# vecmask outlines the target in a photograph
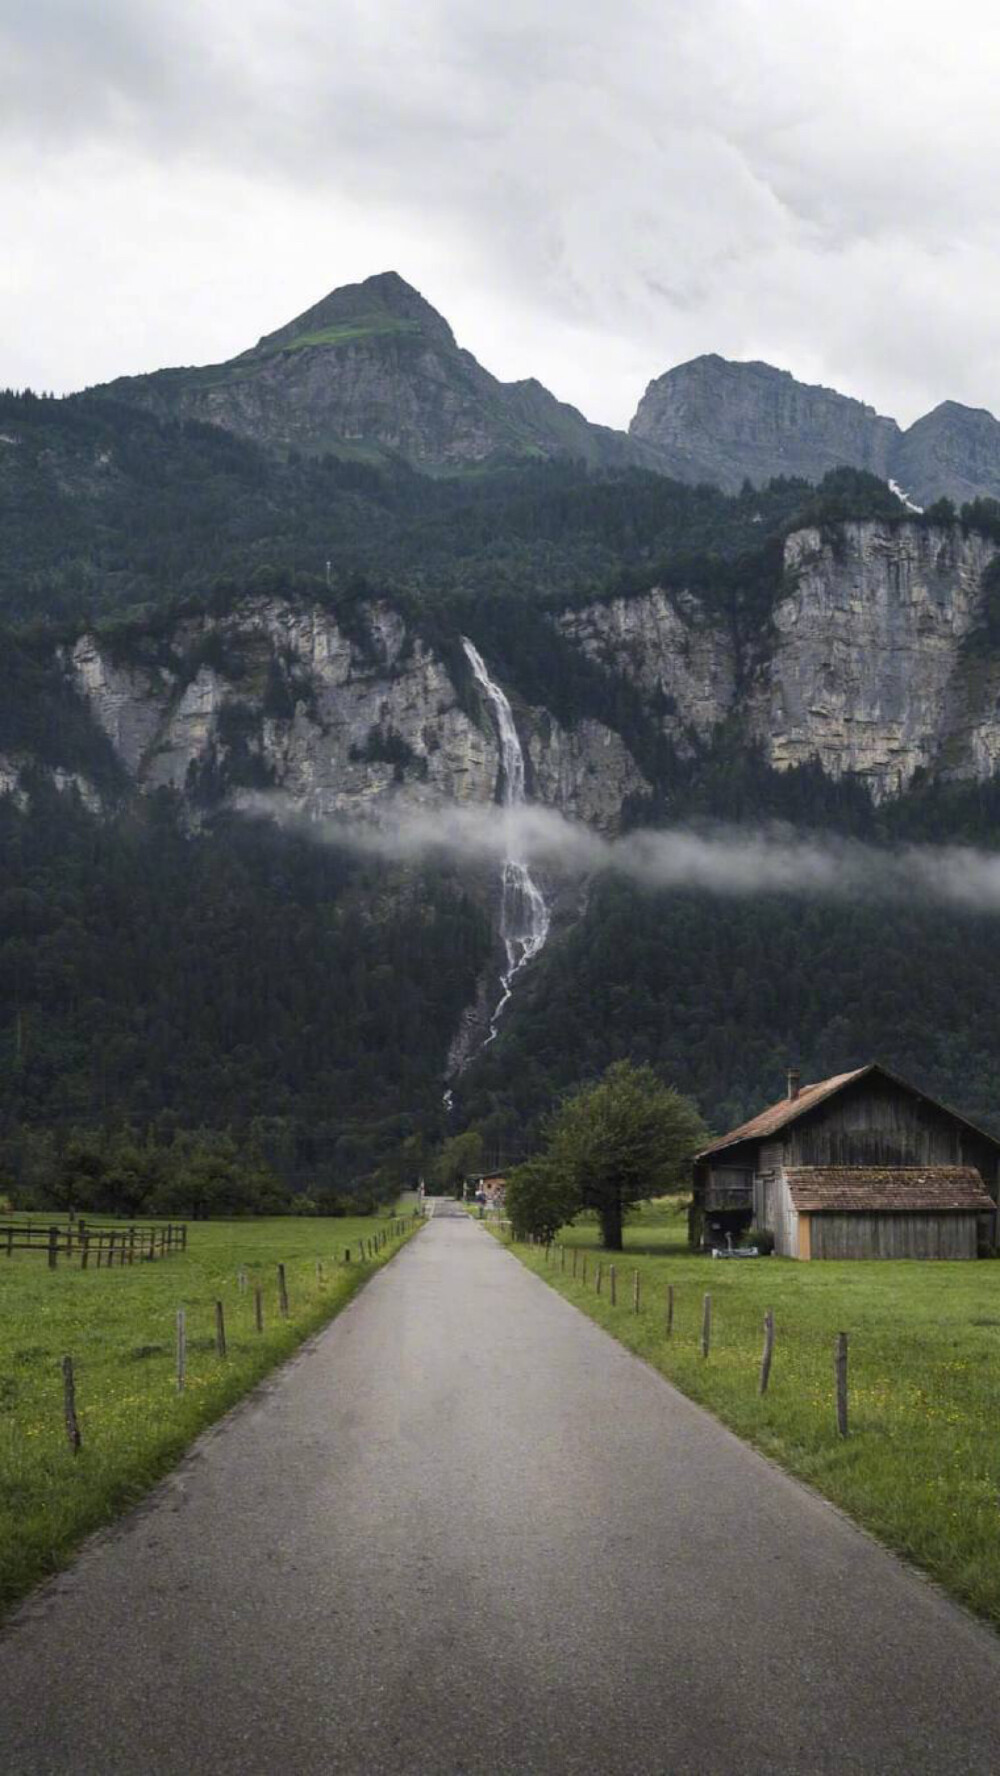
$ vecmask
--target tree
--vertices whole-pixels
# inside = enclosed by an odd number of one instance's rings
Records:
[[[505,1195],[505,1207],[515,1238],[521,1239],[531,1236],[549,1243],[560,1227],[571,1221],[581,1206],[574,1181],[564,1176],[547,1156],[536,1156],[516,1168],[507,1180]]]
[[[434,1193],[447,1195],[460,1194],[466,1176],[481,1171],[483,1160],[483,1143],[481,1135],[474,1129],[447,1139],[432,1167],[431,1180]]]
[[[693,1154],[708,1140],[708,1132],[694,1103],[661,1082],[651,1068],[620,1060],[611,1065],[598,1083],[580,1090],[565,1101],[550,1124],[546,1161],[582,1206],[597,1210],[604,1244],[609,1250],[621,1250],[625,1212],[642,1200],[685,1186]]]

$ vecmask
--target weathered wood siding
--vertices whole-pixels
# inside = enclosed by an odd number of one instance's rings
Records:
[[[942,1110],[888,1080],[875,1077],[850,1086],[785,1130],[784,1161],[787,1165],[885,1166],[970,1165],[977,1167],[989,1192],[997,1198],[997,1149]]]
[[[975,1259],[977,1255],[977,1217],[975,1213],[954,1211],[930,1213],[852,1213],[816,1212],[811,1213],[811,1254],[814,1259]]]
[[[769,1193],[771,1204],[771,1219],[764,1224],[774,1235],[776,1253],[781,1256],[798,1257],[798,1216],[792,1204],[790,1190],[783,1173],[780,1169],[775,1176],[773,1188]]]

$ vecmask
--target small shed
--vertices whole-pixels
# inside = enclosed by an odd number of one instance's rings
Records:
[[[1000,1141],[875,1063],[804,1087],[790,1071],[786,1096],[704,1150],[696,1159],[691,1217],[691,1243],[709,1246],[739,1240],[751,1224],[772,1233],[776,1253],[799,1258],[972,1258],[991,1247],[997,1234],[997,1197],[1000,1186]]]
[[[942,1166],[927,1168],[785,1167],[781,1187],[788,1198],[781,1211],[790,1234],[790,1255],[805,1259],[855,1259],[878,1258],[975,1259],[979,1249],[979,1216],[991,1217],[994,1206],[975,1168]]]

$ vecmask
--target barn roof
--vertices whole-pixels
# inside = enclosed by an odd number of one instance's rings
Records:
[[[785,1175],[795,1210],[809,1212],[866,1212],[987,1211],[995,1208],[976,1168],[959,1166],[895,1168],[855,1167],[785,1167]]]
[[[859,1068],[801,1087],[795,1098],[784,1097],[748,1121],[720,1137],[696,1155],[696,1159],[702,1159],[745,1141],[765,1138],[777,1132],[853,1082],[873,1073],[877,1073],[908,1092],[934,1106],[995,1147],[1000,1148],[997,1139],[961,1115],[877,1063],[870,1063]]]
[[[870,1068],[865,1067],[801,1087],[795,1099],[785,1097],[715,1141],[696,1156],[702,1158],[745,1140],[763,1138],[777,1131],[852,1081],[862,1076]]]

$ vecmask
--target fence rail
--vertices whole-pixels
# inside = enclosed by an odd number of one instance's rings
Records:
[[[86,1269],[92,1259],[96,1267],[132,1264],[137,1260],[149,1262],[187,1249],[187,1224],[109,1223],[94,1224],[81,1220],[67,1223],[0,1222],[0,1251],[10,1258],[16,1250],[47,1254],[48,1268],[55,1269],[60,1258],[79,1258],[81,1268]]]

